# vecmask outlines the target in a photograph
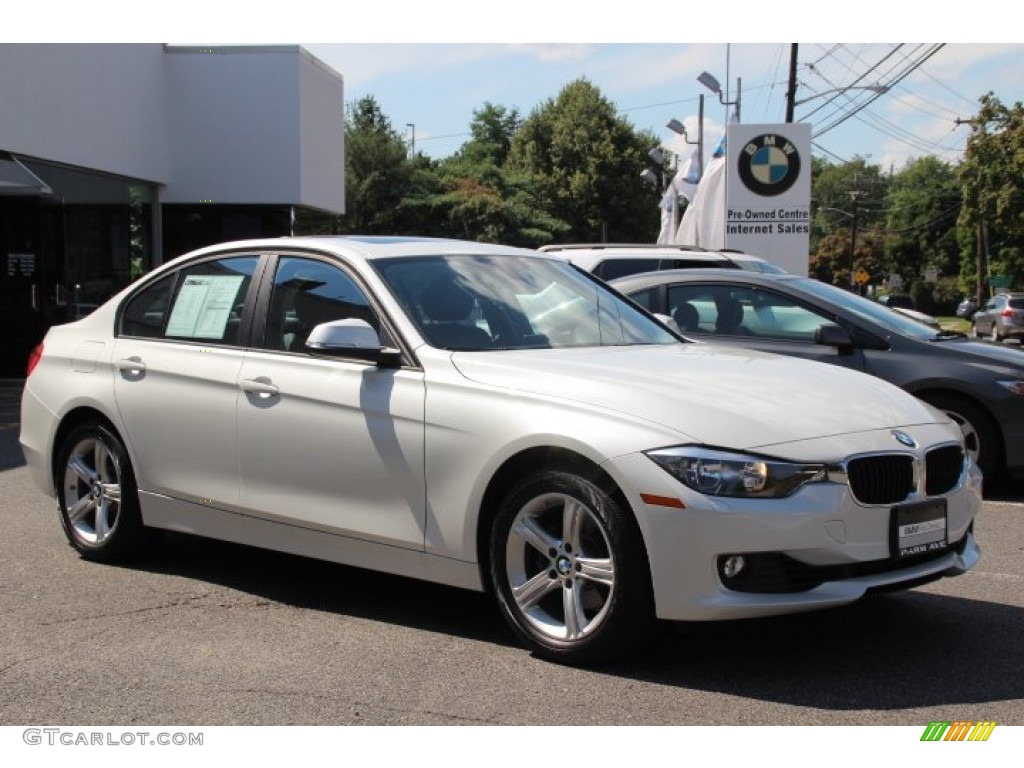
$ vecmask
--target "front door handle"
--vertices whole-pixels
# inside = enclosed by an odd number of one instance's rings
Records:
[[[267,398],[279,396],[279,388],[271,383],[266,377],[259,377],[255,379],[244,379],[240,380],[239,385],[244,392],[257,395],[262,398]]]

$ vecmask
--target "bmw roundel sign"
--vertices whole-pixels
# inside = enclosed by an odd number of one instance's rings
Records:
[[[784,136],[772,133],[757,135],[746,143],[738,155],[737,168],[740,179],[748,189],[758,195],[768,197],[779,195],[789,190],[800,176],[801,166],[801,156],[795,145]]]

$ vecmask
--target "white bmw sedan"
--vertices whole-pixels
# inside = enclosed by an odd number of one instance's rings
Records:
[[[874,589],[907,587],[967,571],[980,559],[971,524],[980,507],[980,475],[963,450],[961,430],[935,409],[879,379],[819,363],[688,342],[599,282],[556,257],[531,251],[459,241],[350,237],[247,241],[206,248],[164,264],[80,321],[52,328],[33,355],[23,397],[21,444],[39,488],[55,497],[66,538],[83,557],[109,562],[145,551],[157,529],[180,531],[478,590],[491,590],[513,630],[537,655],[569,663],[593,662],[630,651],[649,639],[656,620],[689,621],[764,616],[846,604]]]

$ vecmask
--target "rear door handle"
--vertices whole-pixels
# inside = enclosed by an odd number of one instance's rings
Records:
[[[279,388],[271,383],[266,377],[260,377],[256,379],[243,379],[239,381],[240,388],[247,393],[255,394],[262,398],[275,397],[279,395]]]
[[[137,376],[143,373],[146,369],[146,364],[138,357],[129,357],[131,358],[120,359],[115,362],[115,366],[121,371]]]

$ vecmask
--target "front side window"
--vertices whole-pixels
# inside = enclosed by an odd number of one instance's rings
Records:
[[[289,256],[278,258],[271,294],[269,314],[267,320],[264,346],[268,349],[298,352],[306,351],[304,345],[311,331],[319,324],[344,319],[358,319],[366,321],[380,334],[380,324],[363,291],[351,276],[339,267],[316,259]]]
[[[673,343],[678,339],[627,301],[566,263],[540,258],[505,256],[427,256],[377,260],[373,264],[430,346],[453,350],[524,349]]]
[[[818,328],[834,321],[779,293],[747,287],[720,285],[691,285],[683,284],[669,287],[668,300],[670,313],[683,332],[757,337],[785,341],[813,341]]]

